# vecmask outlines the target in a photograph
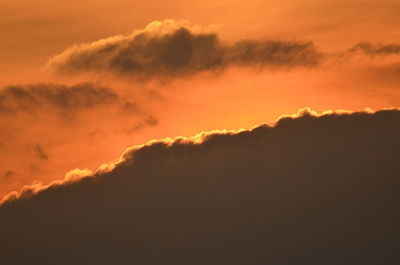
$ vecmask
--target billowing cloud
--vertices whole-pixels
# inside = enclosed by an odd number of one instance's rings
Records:
[[[400,54],[400,44],[398,43],[392,43],[386,44],[380,43],[360,42],[348,50],[351,52],[361,52],[369,56],[396,55]]]
[[[216,33],[203,32],[197,27],[193,27],[171,20],[151,22],[144,30],[136,31],[132,34],[127,36],[116,36],[86,44],[76,45],[51,58],[47,65],[48,69],[64,74],[74,74],[86,72],[107,73],[140,78],[148,78],[169,77],[190,75],[205,71],[216,71],[231,66],[252,67],[268,67],[273,69],[299,67],[314,67],[322,61],[322,53],[317,50],[311,42],[260,40],[244,40],[229,44],[222,42]]]
[[[400,110],[385,110],[376,112],[336,113],[314,116],[307,112],[299,117],[284,117],[274,126],[263,125],[250,130],[214,133],[196,137],[152,142],[144,146],[132,148],[123,155],[120,162],[91,175],[87,171],[80,180],[60,182],[45,188],[27,189],[21,199],[3,204],[0,208],[1,261],[6,264],[196,264],[325,264],[329,265],[346,264],[397,264],[400,260],[398,249],[400,233],[398,207],[400,200],[399,186],[400,156]]]

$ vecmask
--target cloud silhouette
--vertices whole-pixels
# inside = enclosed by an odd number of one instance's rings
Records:
[[[18,112],[30,112],[48,107],[51,107],[66,112],[70,113],[81,110],[94,108],[99,106],[113,104],[117,103],[119,99],[118,95],[110,89],[90,83],[83,83],[71,86],[60,84],[53,84],[40,84],[18,85],[7,86],[0,91],[0,114],[12,114]]]
[[[38,144],[37,143],[34,147],[33,145],[33,150],[36,157],[40,160],[48,161],[49,160],[49,156],[48,155],[44,150],[42,146]]]
[[[132,34],[127,36],[116,36],[86,44],[76,45],[55,56],[48,61],[47,68],[60,74],[74,74],[87,72],[104,73],[110,73],[118,75],[149,79],[163,77],[172,77],[192,75],[204,71],[218,71],[230,66],[251,67],[268,67],[274,69],[298,67],[314,67],[320,64],[323,56],[314,46],[312,42],[279,41],[267,40],[245,40],[230,44],[222,42],[217,34],[202,32],[197,27],[191,27],[172,20],[166,20],[162,22],[158,21],[150,23],[144,30],[136,31]]]
[[[372,56],[376,56],[381,55],[379,56],[388,55],[395,55],[400,54],[400,44],[398,43],[394,43],[386,44],[380,43],[360,42],[349,49],[349,52],[361,52],[367,55]]]
[[[9,179],[15,176],[15,172],[11,170],[7,170],[7,171],[3,173],[3,179]]]
[[[0,207],[0,239],[1,259],[3,264],[153,264],[273,264],[278,265],[301,264],[329,265],[346,264],[397,264],[400,260],[398,249],[400,235],[398,207],[400,200],[399,186],[400,158],[400,110],[384,110],[374,113],[360,112],[314,116],[307,111],[298,117],[284,117],[274,126],[263,125],[250,130],[214,133],[192,138],[158,141],[130,149],[121,157],[121,161],[92,175],[88,172],[73,181],[58,182],[42,189],[26,189],[19,198],[7,202]]]
[[[7,86],[0,90],[0,116],[3,115],[15,116],[22,113],[26,113],[31,116],[40,113],[46,113],[60,115],[67,117],[79,116],[79,114],[86,110],[93,110],[101,108],[108,108],[112,107],[117,110],[114,114],[129,117],[134,115],[139,116],[143,116],[143,121],[139,121],[141,127],[157,125],[158,120],[154,117],[150,116],[144,111],[139,103],[132,97],[128,97],[121,95],[114,89],[93,83],[81,83],[74,85],[67,85],[55,83],[37,83],[39,84],[17,85]],[[44,157],[42,150],[36,146],[34,148],[39,157]]]

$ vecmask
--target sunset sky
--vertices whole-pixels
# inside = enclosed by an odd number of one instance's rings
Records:
[[[165,180],[161,177],[164,166],[169,170],[167,175],[182,185],[197,185],[213,191],[206,183],[179,182],[180,174],[197,177],[202,173],[229,176],[231,164],[225,161],[248,161],[276,155],[277,163],[267,170],[256,164],[253,172],[244,165],[237,170],[245,175],[270,174],[278,176],[278,166],[296,157],[324,155],[331,163],[327,167],[334,166],[338,154],[352,154],[365,153],[365,160],[355,161],[357,168],[362,168],[365,161],[383,161],[390,156],[394,164],[381,163],[367,171],[368,185],[375,186],[372,172],[385,171],[394,185],[394,175],[399,143],[395,136],[399,129],[400,117],[397,109],[400,105],[400,0],[309,0],[187,1],[85,0],[79,1],[29,0],[1,0],[0,7],[0,197],[5,202],[23,198],[34,203],[36,194],[45,193],[38,200],[54,199],[51,190],[58,186],[79,185],[65,192],[67,207],[80,202],[88,206],[99,193],[84,186],[85,179],[99,178],[99,189],[112,196],[124,185],[108,179],[128,176],[124,170],[153,175],[148,183],[136,183],[140,188],[138,197],[129,197],[141,210],[139,201],[153,185],[155,193]],[[375,126],[384,128],[365,135],[369,145],[351,141],[350,137]],[[316,174],[304,160],[304,165],[290,165],[294,175],[305,176],[295,170],[297,166],[309,174]],[[319,150],[317,142],[324,146],[327,140],[337,145],[339,149]],[[299,135],[316,153],[297,147]],[[272,131],[261,137],[255,128],[263,124]],[[346,164],[335,169],[351,174],[357,169]],[[38,201],[38,208],[46,219],[47,202]],[[173,165],[160,163],[164,148]],[[23,203],[20,211],[28,218],[33,210]],[[183,190],[167,190],[160,193],[176,192],[184,201],[187,195]],[[241,194],[235,186],[227,188],[230,197]],[[13,241],[7,246],[11,257],[16,253]],[[248,132],[250,140],[243,142],[239,132]],[[254,150],[253,142],[263,138],[260,149]],[[156,260],[148,261],[144,255],[142,264],[162,264]],[[89,199],[82,195],[83,191],[97,195]],[[192,174],[187,167],[192,164],[198,171]],[[207,151],[192,150],[192,144],[199,146]],[[318,129],[321,134],[308,131],[307,126]],[[260,185],[271,183],[255,177]],[[248,185],[234,179],[232,185]],[[212,138],[209,148],[206,134]],[[17,264],[29,264],[22,258]],[[200,171],[199,164],[210,170]],[[217,240],[226,241],[225,234]],[[217,160],[224,166],[214,166]],[[216,191],[222,188],[214,182]],[[310,185],[320,185],[309,180]],[[363,189],[359,196],[367,194]],[[147,168],[150,163],[155,169]]]

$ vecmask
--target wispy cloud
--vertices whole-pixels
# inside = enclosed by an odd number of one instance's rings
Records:
[[[51,107],[66,112],[72,113],[76,111],[98,107],[104,105],[114,104],[119,100],[118,95],[110,89],[90,83],[82,83],[80,84],[70,86],[61,84],[42,84],[14,85],[8,86],[0,90],[0,114],[10,114],[18,112],[31,112],[48,107]]]
[[[370,56],[378,56],[391,55],[395,55],[400,54],[400,43],[386,43],[388,44],[380,43],[360,42],[349,49],[349,52],[360,52]]]

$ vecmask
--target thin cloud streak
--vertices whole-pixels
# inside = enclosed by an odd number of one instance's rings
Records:
[[[108,105],[117,103],[119,99],[118,95],[110,89],[90,83],[83,83],[71,86],[60,84],[49,83],[49,84],[44,83],[42,84],[16,85],[8,86],[0,90],[0,114],[11,114],[19,112],[34,112],[37,110],[49,107],[66,112],[73,113],[77,111],[94,108],[100,106]]]
[[[349,52],[353,53],[360,52],[365,54],[366,55],[374,57],[379,56],[397,55],[400,54],[400,44],[398,43],[387,43],[389,44],[380,43],[360,42],[349,49]]]

